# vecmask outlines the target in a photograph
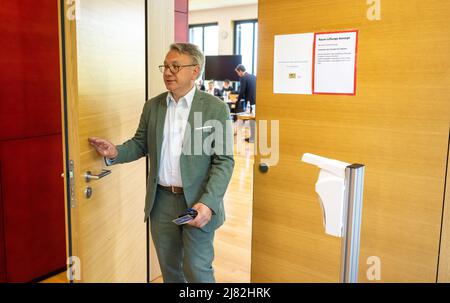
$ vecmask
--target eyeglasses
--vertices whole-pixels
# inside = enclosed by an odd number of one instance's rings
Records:
[[[199,64],[191,64],[189,65],[162,65],[158,66],[161,73],[164,73],[165,70],[168,69],[172,72],[170,73],[176,74],[184,67],[196,66]]]

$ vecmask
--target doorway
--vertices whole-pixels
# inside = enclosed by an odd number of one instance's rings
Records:
[[[252,137],[256,107],[248,118],[242,110],[235,111],[236,101],[239,94],[239,78],[235,72],[236,65],[227,65],[228,75],[208,75],[208,66],[205,67],[205,73],[202,78],[206,91],[211,81],[213,87],[221,91],[224,87],[224,80],[230,80],[232,88],[226,98],[222,95],[217,96],[229,104],[235,128],[234,149],[234,155],[235,165],[232,178],[224,198],[226,221],[216,232],[214,243],[215,247],[215,257],[213,265],[217,282],[232,283],[250,283],[252,234],[253,192],[253,172],[254,166],[255,144],[253,140],[244,140]],[[253,0],[249,1],[243,1],[237,6],[227,1],[196,1],[190,0],[188,10],[189,31],[188,41],[197,45],[204,51],[205,56],[210,56],[211,60],[206,59],[206,63],[213,62],[212,57],[228,57],[239,55],[243,57],[241,63],[248,62],[247,73],[256,75],[258,2]],[[252,37],[250,45],[246,42],[248,37]],[[237,42],[242,48],[236,46]],[[245,101],[239,102],[246,105]]]

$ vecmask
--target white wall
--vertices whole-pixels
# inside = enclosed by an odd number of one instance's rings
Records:
[[[254,19],[257,19],[258,15],[258,4],[253,5],[247,5],[214,9],[191,11],[189,13],[189,25],[209,23],[218,23],[219,29],[219,55],[232,55],[234,51],[233,49],[234,41],[234,21]],[[224,33],[226,33],[226,37],[224,37]]]

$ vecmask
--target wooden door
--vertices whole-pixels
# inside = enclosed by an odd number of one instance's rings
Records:
[[[106,138],[118,144],[132,137],[137,127],[146,96],[145,1],[127,0],[91,0],[87,1],[77,1],[80,6],[76,8],[65,1],[60,1],[61,33],[63,40],[62,52],[65,105],[66,180],[69,182],[68,168],[72,159],[74,166],[74,186],[66,185],[66,190],[74,192],[74,201],[67,200],[68,215],[67,222],[69,227],[68,240],[68,250],[70,255],[76,257],[74,268],[80,267],[79,274],[82,282],[145,282],[147,277],[147,266],[146,225],[144,221],[144,204],[146,172],[145,158],[127,165],[107,167],[113,172],[102,179],[86,182],[84,175],[88,170],[97,175],[105,166],[104,160],[88,144],[87,137],[94,136]],[[92,190],[92,197],[87,199],[85,192],[89,186]]]
[[[318,169],[300,161],[301,154],[308,152],[352,163],[365,163],[366,169],[361,239],[359,280],[363,282],[373,281],[366,273],[374,260],[381,261],[381,282],[436,282],[447,155],[448,133],[450,118],[450,74],[448,54],[450,54],[450,29],[447,24],[450,2],[445,0],[414,1],[372,1],[381,3],[381,20],[370,21],[366,13],[375,5],[362,0],[323,1],[314,0],[260,0],[259,5],[259,55],[257,95],[257,120],[280,120],[280,162],[264,174],[257,169],[262,156],[255,158],[252,264],[252,282],[334,282],[339,281],[340,239],[324,234],[321,209],[313,188],[318,176]],[[273,95],[273,69],[274,35],[333,31],[359,29],[356,96],[304,95]]]

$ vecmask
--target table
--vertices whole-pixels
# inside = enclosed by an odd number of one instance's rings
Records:
[[[249,114],[244,112],[242,113],[237,113],[236,115],[239,122],[237,123],[245,123],[245,121],[249,121],[250,127],[250,134],[249,143],[254,143],[255,135],[255,126],[256,122],[255,119],[255,115],[252,113]]]

